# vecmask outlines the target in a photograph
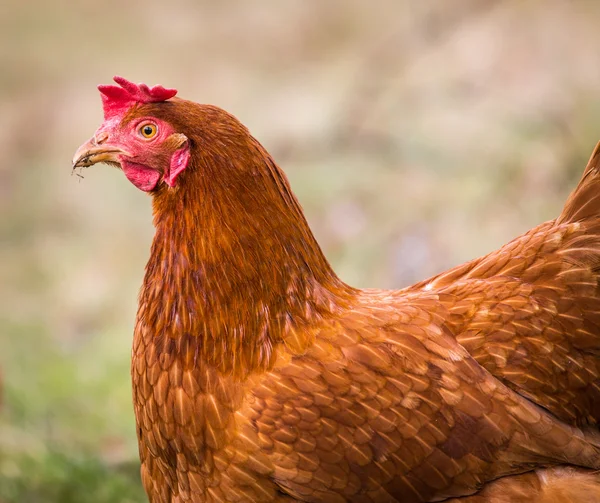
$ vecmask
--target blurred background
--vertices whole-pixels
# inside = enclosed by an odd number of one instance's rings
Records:
[[[119,171],[100,165],[84,172],[84,179],[71,175],[70,162],[75,149],[102,123],[98,83],[109,83],[115,73],[135,81],[178,88],[182,97],[221,106],[240,118],[283,166],[329,259],[344,280],[356,286],[399,288],[495,248],[538,223],[556,216],[600,136],[600,3],[590,0],[457,0],[453,2],[396,0],[262,1],[131,1],[27,2],[3,0],[0,11],[0,368],[3,378],[0,403],[0,502],[145,502],[139,481],[137,451],[130,394],[129,363],[136,299],[153,232],[149,197],[135,188]]]

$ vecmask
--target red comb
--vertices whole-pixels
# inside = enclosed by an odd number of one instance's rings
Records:
[[[177,95],[177,89],[167,89],[158,85],[151,88],[144,84],[135,84],[120,76],[115,76],[114,81],[120,86],[110,85],[99,85],[97,89],[101,92],[105,119],[116,114],[122,113],[135,103],[148,103],[165,101]]]

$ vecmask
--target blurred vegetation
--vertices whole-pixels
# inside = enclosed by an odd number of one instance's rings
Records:
[[[24,2],[5,0],[0,8],[0,366],[3,381],[0,408],[0,503],[142,502],[129,383],[130,344],[138,290],[152,235],[149,198],[131,186],[118,171],[102,166],[85,171],[85,181],[70,175],[70,159],[77,146],[90,136],[103,119],[96,86],[119,74],[136,81],[177,87],[185,98],[217,104],[237,115],[270,150],[287,173],[324,250],[343,279],[357,286],[401,287],[497,247],[532,226],[556,215],[600,135],[599,3],[591,0],[458,0],[454,2],[377,0],[287,1],[138,1]]]

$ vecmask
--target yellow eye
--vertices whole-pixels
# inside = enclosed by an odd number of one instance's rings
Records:
[[[150,139],[157,135],[158,129],[156,125],[152,123],[145,123],[138,129],[143,138]]]

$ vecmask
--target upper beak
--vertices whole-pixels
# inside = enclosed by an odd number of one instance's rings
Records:
[[[120,164],[119,156],[124,155],[129,155],[127,152],[117,147],[110,145],[99,145],[97,139],[94,137],[80,146],[77,150],[73,158],[73,168],[82,167],[87,167],[100,162],[110,162]]]

